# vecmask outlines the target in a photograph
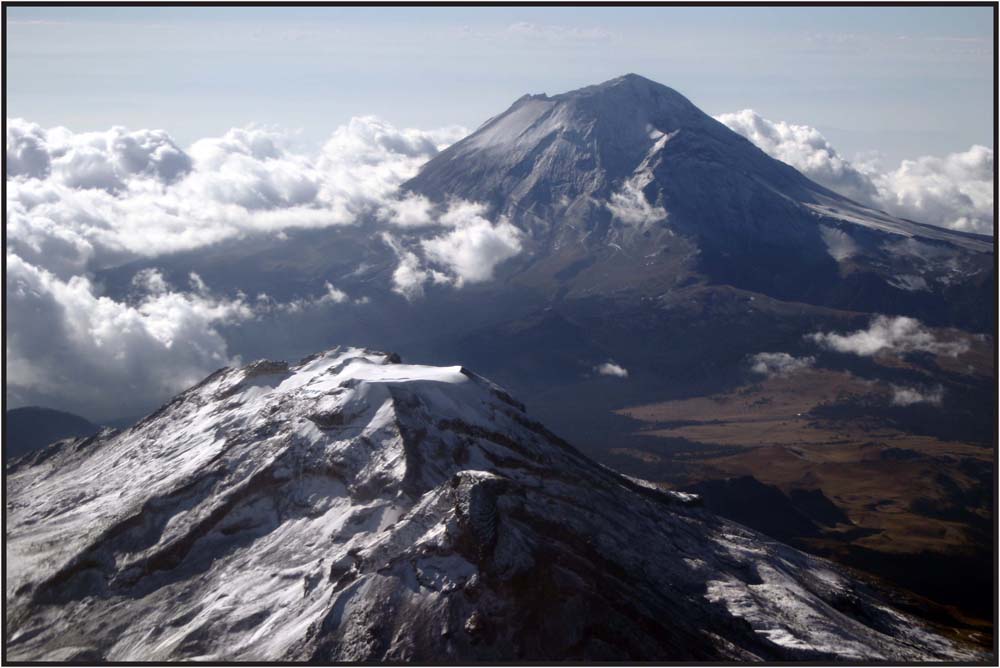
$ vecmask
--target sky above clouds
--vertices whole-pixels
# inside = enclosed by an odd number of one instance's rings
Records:
[[[399,127],[477,126],[525,93],[558,93],[633,71],[675,88],[713,115],[751,107],[764,117],[814,126],[851,159],[859,152],[880,151],[889,162],[961,151],[976,143],[992,146],[992,14],[990,8],[929,7],[863,8],[322,8],[139,8],[8,7],[8,115],[85,131],[116,126],[166,128],[182,145],[252,122],[298,129],[313,144],[356,115],[376,115]]]
[[[281,235],[296,228],[327,228],[377,220],[380,239],[397,260],[391,286],[401,299],[420,300],[427,285],[463,286],[492,280],[496,266],[524,251],[520,229],[477,202],[435,203],[396,191],[428,159],[527,92],[557,93],[634,71],[674,87],[729,127],[827,187],[897,215],[961,230],[992,233],[993,199],[991,16],[988,10],[916,8],[787,10],[650,8],[639,10],[508,8],[496,9],[284,8],[11,8],[7,9],[7,391],[11,406],[42,403],[100,419],[140,413],[223,365],[238,362],[226,339],[226,329],[308,311],[365,308],[365,301],[328,282],[289,302],[261,294],[221,294],[195,273],[171,284],[156,269],[136,273],[128,298],[109,298],[96,276],[101,269],[252,235]],[[872,332],[816,339],[817,344],[843,350],[877,340],[923,340],[917,324],[901,322],[873,323]],[[626,186],[607,206],[633,222],[664,217],[641,195],[641,185]],[[803,361],[771,353],[756,362],[764,374],[783,373]],[[594,371],[625,379],[628,371],[610,361]]]

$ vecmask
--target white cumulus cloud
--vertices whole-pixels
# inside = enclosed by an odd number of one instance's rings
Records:
[[[500,263],[517,255],[522,249],[522,232],[503,217],[495,224],[478,214],[474,214],[456,223],[452,230],[443,235],[422,241],[421,245],[429,260],[445,267],[455,276],[455,286],[486,281],[493,279],[495,269]]]
[[[396,207],[400,224],[412,224],[415,211],[410,200],[397,204],[399,184],[415,174],[420,165],[465,131],[455,128],[433,131],[398,129],[373,117],[360,117],[337,129],[317,154],[295,151],[293,134],[261,127],[234,128],[220,137],[201,139],[183,151],[163,130],[127,131],[119,127],[103,132],[74,133],[64,128],[46,129],[19,119],[8,119],[7,144],[9,246],[23,258],[66,277],[133,259],[198,248],[236,237],[299,228],[351,224],[363,216]]]
[[[65,280],[8,252],[6,302],[8,311],[7,372],[8,396],[20,402],[56,405],[100,419],[134,415],[194,384],[219,367],[240,361],[229,354],[223,327],[237,326],[271,313],[293,313],[348,301],[349,297],[327,281],[321,294],[280,303],[262,294],[252,300],[242,293],[229,297],[214,294],[197,274],[189,274],[187,288],[174,287],[157,269],[143,269],[132,278],[132,296],[127,301],[117,301],[101,294],[99,288],[85,276],[73,276]]]
[[[720,114],[716,119],[748,139],[771,156],[791,165],[819,183],[856,200],[871,201],[876,191],[868,177],[840,156],[820,132],[812,127],[765,119],[752,110],[746,109],[734,113]]]
[[[882,353],[926,352],[954,357],[968,350],[968,342],[963,340],[949,341],[942,341],[918,320],[904,316],[892,317],[879,315],[872,318],[867,329],[844,334],[817,332],[806,336],[822,347],[839,352],[865,356],[871,356]]]
[[[163,130],[142,130],[131,132],[121,127],[114,127],[104,132],[74,133],[62,127],[45,130],[35,124],[17,118],[9,119],[6,137],[6,160],[9,177],[51,178],[69,187],[115,191],[125,188],[128,181],[134,178],[146,178],[162,183],[170,183],[191,171],[191,158]]]
[[[383,232],[380,237],[395,253],[399,261],[392,275],[392,290],[412,302],[423,297],[425,293],[424,285],[429,282],[441,284],[446,284],[451,282],[448,276],[441,272],[427,268],[416,253],[404,247],[402,243],[394,236],[387,232]]]
[[[275,300],[265,293],[258,294],[253,302],[253,309],[255,313],[260,314],[276,312],[294,314],[303,312],[307,310],[333,304],[340,304],[351,301],[347,293],[335,287],[328,281],[324,283],[324,290],[320,295],[301,297],[288,301],[283,302]],[[368,303],[365,299],[353,300],[353,303]]]
[[[506,221],[489,222],[481,206],[466,202],[436,203],[398,190],[428,159],[466,133],[458,127],[429,131],[397,128],[375,117],[359,117],[336,129],[317,151],[302,150],[296,133],[268,127],[246,126],[181,147],[164,130],[111,130],[77,133],[61,127],[47,128],[19,119],[9,119],[6,137],[8,298],[8,397],[16,403],[42,403],[102,418],[146,409],[232,360],[225,331],[264,317],[286,317],[314,309],[367,303],[326,282],[317,293],[280,301],[266,294],[219,296],[194,274],[181,286],[171,285],[158,269],[146,269],[134,276],[129,296],[115,301],[92,278],[100,270],[253,235],[283,236],[288,229],[328,227],[370,222],[417,236],[395,246],[400,262],[393,275],[393,288],[410,300],[420,296],[427,282],[456,286],[491,279],[496,265],[521,250],[520,232]]]
[[[940,157],[925,156],[914,160],[904,160],[898,168],[882,173],[874,172],[871,176],[879,192],[878,201],[887,211],[922,222],[941,224],[954,229],[985,234],[993,234],[993,158],[993,149],[974,144],[969,150]]]
[[[413,228],[430,226],[436,224],[433,214],[433,204],[427,197],[410,193],[402,198],[389,201],[380,212],[381,216],[393,225],[401,227],[409,227]]]
[[[411,301],[423,296],[425,283],[450,284],[456,287],[492,280],[497,266],[520,253],[523,247],[523,233],[503,216],[495,224],[487,218],[487,208],[484,204],[453,199],[438,216],[432,214],[433,207],[419,198],[410,198],[411,204],[403,202],[403,212],[397,210],[390,222],[401,227],[424,227],[431,226],[448,229],[433,236],[422,235],[405,242],[386,232],[381,237],[395,252],[399,260],[392,277],[394,290]],[[405,210],[412,206],[415,212],[411,217]],[[399,216],[410,217],[409,222],[401,222]]]
[[[51,167],[51,158],[48,151],[46,133],[39,125],[17,118],[7,119],[7,127],[5,141],[5,163],[8,177],[27,176],[25,177],[44,178],[49,174]]]
[[[622,378],[627,378],[629,374],[627,369],[611,361],[609,361],[594,367],[594,371],[601,375]]]
[[[136,281],[148,291],[136,304],[126,304],[100,295],[93,283],[79,275],[64,281],[49,272],[32,265],[13,254],[7,254],[7,379],[9,396],[31,403],[53,403],[92,416],[107,417],[110,403],[120,415],[142,410],[202,379],[208,372],[232,362],[220,326],[253,318],[253,311],[244,300],[219,298],[169,289],[158,275],[150,273]]]
[[[813,127],[765,119],[750,109],[719,115],[716,119],[751,141],[771,156],[791,165],[816,182],[857,201],[920,222],[988,235],[993,233],[993,150],[979,145],[941,157],[929,156],[903,161],[897,168],[883,168],[878,159],[865,159],[853,162],[842,157],[823,135]]]
[[[8,398],[15,402],[51,405],[101,418],[144,410],[198,380],[214,369],[232,361],[225,330],[271,314],[276,317],[344,304],[363,304],[328,282],[315,294],[279,302],[265,294],[217,296],[195,274],[181,287],[170,285],[157,269],[144,270],[134,277],[129,297],[114,300],[92,278],[97,271],[135,260],[204,247],[229,239],[258,234],[281,234],[285,229],[344,225],[375,217],[399,200],[398,185],[415,174],[420,165],[464,132],[455,128],[433,131],[398,129],[376,118],[361,117],[337,129],[318,152],[298,150],[295,133],[255,126],[237,128],[183,148],[163,130],[127,130],[118,126],[105,131],[76,133],[62,127],[46,128],[20,119],[9,119],[6,136],[7,196]],[[405,198],[399,206],[401,224],[412,223],[414,214]]]
[[[751,370],[755,373],[769,377],[786,376],[813,366],[815,362],[815,358],[811,356],[801,357],[795,357],[785,352],[761,352],[750,357]]]

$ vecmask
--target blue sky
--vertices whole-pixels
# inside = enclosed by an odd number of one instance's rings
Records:
[[[304,141],[319,141],[352,116],[372,113],[397,125],[429,128],[457,124],[473,128],[526,92],[557,93],[633,71],[676,88],[712,115],[749,107],[771,119],[814,125],[846,156],[877,149],[889,160],[964,150],[974,143],[992,145],[992,9],[951,7],[839,8],[248,8],[84,8],[8,7],[7,73],[8,115],[82,131],[116,126],[164,128],[183,144],[251,122],[301,129]]]

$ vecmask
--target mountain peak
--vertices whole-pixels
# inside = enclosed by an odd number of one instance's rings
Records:
[[[217,372],[127,430],[64,442],[46,457],[9,474],[7,620],[14,626],[7,649],[15,660],[88,661],[177,660],[443,662],[657,658],[716,660],[750,659],[867,660],[970,659],[970,655],[884,604],[877,591],[833,566],[708,513],[681,495],[651,489],[597,465],[530,418],[522,405],[493,384],[461,368],[404,365],[394,356],[361,349],[336,349],[293,364],[265,361]]]
[[[775,190],[789,190],[791,186],[820,188],[788,167],[767,157],[749,142],[708,116],[679,92],[640,75],[630,73],[593,85],[555,95],[527,95],[427,163],[404,187],[438,200],[454,197],[496,205],[498,213],[510,215],[529,209],[535,218],[561,217],[566,208],[591,209],[605,223],[612,214],[599,203],[606,202],[640,172],[651,175],[643,184],[653,182],[652,172],[669,152],[674,166],[696,163],[755,163],[739,171],[754,171],[766,177],[785,182],[772,185]]]
[[[661,124],[678,126],[708,117],[679,92],[667,86],[637,74],[629,73],[603,82],[551,96],[528,96],[532,99],[541,99],[570,104],[586,101],[606,100],[610,106],[600,106],[589,108],[590,112],[621,122],[631,114],[653,121],[659,120]],[[688,114],[687,118],[668,118],[680,112]]]
[[[629,87],[635,89],[644,89],[664,93],[670,93],[680,96],[677,91],[663,84],[638,74],[632,73],[627,73],[598,84],[585,87],[572,92],[577,92],[589,90],[604,91]]]
[[[526,233],[525,251],[517,260],[521,284],[536,285],[564,297],[627,290],[656,295],[680,283],[707,279],[780,298],[854,309],[885,310],[886,304],[913,303],[919,313],[950,312],[957,300],[938,291],[954,289],[948,263],[956,263],[968,277],[988,270],[990,241],[896,218],[863,206],[816,183],[709,116],[675,90],[632,72],[601,83],[556,95],[529,95],[432,159],[403,187],[440,203],[457,198],[486,204],[495,218],[503,216]],[[926,296],[899,287],[898,275],[931,276]],[[909,249],[914,237],[953,249],[942,255]],[[962,288],[977,296],[981,287],[975,279]],[[882,284],[873,290],[871,274]]]
[[[598,85],[604,86],[607,85],[612,85],[619,82],[627,82],[649,84],[659,86],[663,86],[659,83],[635,73],[629,72],[604,82]]]
[[[565,100],[583,96],[624,90],[628,88],[637,89],[643,89],[665,93],[669,93],[683,97],[675,90],[655,81],[634,73],[627,73],[600,83],[586,86],[552,95],[546,93],[526,94],[515,100],[514,105],[530,100]]]

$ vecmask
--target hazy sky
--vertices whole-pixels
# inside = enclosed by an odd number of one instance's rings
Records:
[[[890,160],[963,150],[976,143],[992,146],[992,8],[724,8],[77,8],[7,7],[7,115],[78,130],[103,129],[113,125],[167,129],[182,145],[251,122],[301,129],[304,140],[319,141],[352,116],[372,113],[399,126],[430,128],[454,124],[473,128],[526,92],[557,93],[633,71],[676,88],[712,115],[750,107],[767,118],[817,126],[845,156],[878,149]]]

